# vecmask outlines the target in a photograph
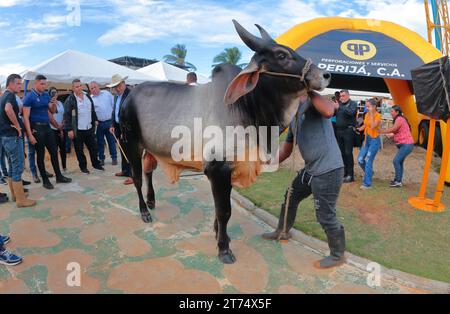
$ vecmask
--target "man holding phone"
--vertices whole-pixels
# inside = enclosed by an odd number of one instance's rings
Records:
[[[47,189],[52,189],[54,188],[49,179],[45,167],[45,149],[46,147],[51,157],[51,161],[56,177],[56,183],[68,183],[72,181],[70,178],[63,176],[60,170],[58,159],[56,144],[53,132],[50,127],[50,122],[55,123],[51,112],[55,112],[56,102],[56,96],[50,99],[50,95],[46,91],[47,78],[42,75],[37,75],[34,84],[34,88],[27,96],[24,101],[23,116],[26,130],[30,144],[35,146],[37,154],[37,163],[43,182],[43,186]]]

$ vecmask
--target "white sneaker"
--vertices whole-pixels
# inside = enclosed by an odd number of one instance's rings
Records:
[[[360,188],[360,190],[368,190],[372,188],[369,186],[361,185]]]

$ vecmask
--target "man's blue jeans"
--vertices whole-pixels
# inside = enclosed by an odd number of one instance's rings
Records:
[[[117,152],[116,145],[114,137],[109,131],[109,130],[111,126],[111,120],[107,120],[109,121],[99,121],[99,123],[97,127],[97,132],[96,134],[98,146],[98,154],[99,160],[104,161],[105,159],[104,149],[105,141],[105,136],[108,143],[108,144],[110,155],[113,160],[117,160]]]
[[[406,158],[412,151],[414,147],[414,144],[401,144],[397,145],[398,150],[399,149],[393,161],[395,172],[395,179],[393,179],[397,182],[402,182],[404,168],[403,165]]]
[[[28,141],[28,157],[30,170],[34,178],[35,177],[37,176],[36,159],[36,153],[35,146],[30,144]]]
[[[15,136],[13,137],[2,137],[2,143],[3,147],[6,151],[8,157],[9,163],[9,170],[10,178],[15,182],[22,182],[22,175],[24,168],[24,153],[23,138]]]
[[[7,160],[6,152],[3,148],[3,146],[0,142],[0,165],[3,177],[8,177],[8,172],[6,164],[6,158]]]
[[[363,184],[368,187],[372,186],[373,168],[373,163],[376,156],[381,146],[381,141],[380,136],[373,138],[368,135],[366,137],[365,143],[362,147],[359,153],[358,158],[358,163],[364,172]]]

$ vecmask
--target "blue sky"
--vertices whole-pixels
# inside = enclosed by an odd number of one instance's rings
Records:
[[[243,53],[243,62],[247,62],[253,53],[242,44],[233,27],[231,19],[236,19],[250,31],[256,33],[255,23],[262,25],[274,37],[280,35],[295,25],[313,18],[323,16],[363,17],[392,21],[416,31],[424,37],[426,33],[425,14],[422,0],[317,0],[313,1],[299,0],[236,0],[226,1],[204,0],[61,0],[38,1],[34,0],[0,0],[0,37],[2,42],[0,52],[0,77],[14,72],[18,72],[35,65],[67,49],[74,49],[108,59],[127,55],[161,60],[163,56],[169,53],[171,47],[178,43],[186,45],[188,50],[187,61],[196,65],[199,73],[209,75],[213,58],[226,48],[237,46]]]

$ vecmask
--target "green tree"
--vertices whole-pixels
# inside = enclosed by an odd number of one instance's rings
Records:
[[[187,70],[196,71],[196,67],[192,64],[186,61],[187,50],[185,45],[180,44],[176,44],[175,46],[171,48],[171,54],[163,56],[164,61],[168,63],[179,67]]]
[[[213,59],[214,64],[212,65],[213,67],[219,64],[223,63],[227,63],[231,64],[236,65],[242,68],[246,66],[248,64],[244,63],[238,64],[242,56],[242,54],[238,48],[236,47],[232,47],[234,48],[227,48]]]

